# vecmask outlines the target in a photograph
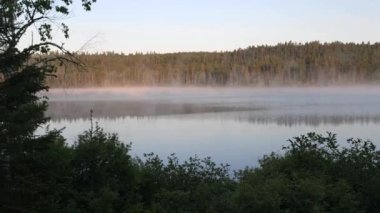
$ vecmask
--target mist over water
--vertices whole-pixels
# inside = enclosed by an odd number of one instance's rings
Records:
[[[323,133],[327,131],[338,133],[338,138],[342,140],[353,137],[359,137],[372,140],[376,144],[380,144],[380,87],[353,87],[321,88],[316,87],[278,88],[216,88],[210,87],[202,88],[180,87],[137,87],[127,88],[52,89],[47,95],[50,99],[50,106],[46,114],[52,118],[49,124],[51,128],[65,128],[63,134],[71,144],[77,135],[90,127],[89,115],[92,108],[94,118],[106,131],[118,133],[122,141],[133,143],[132,150],[133,154],[140,156],[144,153],[154,152],[163,157],[175,152],[181,159],[185,159],[196,154],[201,157],[211,156],[218,163],[229,163],[233,169],[243,168],[247,165],[257,165],[257,160],[265,154],[274,151],[280,151],[288,138],[312,131]]]

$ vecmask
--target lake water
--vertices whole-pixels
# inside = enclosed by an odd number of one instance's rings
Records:
[[[63,134],[69,143],[74,143],[77,135],[90,127],[90,112],[92,108],[94,120],[107,131],[118,133],[121,140],[125,142],[132,142],[132,154],[140,157],[144,153],[153,152],[164,158],[172,153],[176,153],[179,158],[183,160],[191,156],[197,155],[201,157],[210,156],[216,162],[230,164],[232,169],[239,169],[248,166],[258,166],[258,160],[265,154],[272,152],[280,152],[282,146],[287,144],[286,139],[313,131],[320,133],[330,131],[338,134],[338,138],[342,141],[348,138],[355,137],[372,140],[375,144],[380,145],[380,87],[303,88],[213,88],[139,87],[132,88],[59,89],[53,89],[47,94],[50,99],[50,105],[47,113],[52,119],[49,124],[51,128],[60,129],[64,127]]]

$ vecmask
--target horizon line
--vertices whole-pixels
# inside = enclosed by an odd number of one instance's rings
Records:
[[[207,50],[191,51],[193,50],[187,51],[171,51],[166,52],[154,51],[155,50],[142,52],[142,51],[129,52],[129,53],[122,51],[109,50],[97,51],[91,52],[93,51],[73,51],[74,53],[81,54],[90,54],[88,55],[97,54],[109,54],[109,53],[117,55],[149,55],[153,54],[162,55],[166,54],[201,53],[224,53],[250,49],[250,48],[267,47],[274,47],[284,45],[296,45],[300,46],[313,43],[316,43],[324,45],[334,44],[355,45],[375,45],[380,44],[380,41],[366,41],[356,42],[352,41],[348,42],[338,40],[332,41],[322,41],[318,40],[302,41],[296,41],[288,40],[290,41],[279,42],[275,44],[264,43],[262,44],[255,44],[244,47],[240,47],[229,50]],[[51,52],[56,52],[55,50]]]

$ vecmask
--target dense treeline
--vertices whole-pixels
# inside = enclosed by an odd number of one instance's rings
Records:
[[[160,54],[151,53],[147,54],[132,54],[128,55],[112,53],[87,54],[83,53],[78,56],[88,67],[87,71],[78,72],[74,67],[59,68],[58,78],[49,78],[49,84],[54,87],[112,86],[139,85],[248,85],[252,86],[309,85],[348,84],[380,83],[380,43],[360,43],[362,44],[336,42],[332,43],[326,43],[312,42],[303,44],[288,42],[274,46],[254,46],[229,52],[203,52]]]
[[[6,172],[7,176],[1,176],[2,192],[3,196],[0,205],[0,212],[377,212],[380,208],[380,153],[370,141],[349,139],[344,148],[338,146],[335,135],[331,134],[324,136],[313,133],[294,138],[285,149],[285,154],[270,154],[261,159],[259,167],[241,170],[232,175],[227,165],[216,165],[210,158],[202,159],[193,157],[181,163],[173,154],[165,162],[152,153],[141,158],[134,158],[129,155],[130,146],[119,141],[117,135],[104,133],[98,126],[80,135],[74,145],[68,146],[58,132],[52,132],[36,141],[31,140],[14,146],[23,145],[22,151],[14,152]]]

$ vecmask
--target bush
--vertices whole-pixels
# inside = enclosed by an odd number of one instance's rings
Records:
[[[375,212],[379,210],[379,182],[380,166],[379,162],[380,154],[371,142],[358,139],[349,139],[346,147],[339,147],[336,139],[336,135],[329,133],[325,136],[311,133],[289,140],[290,146],[284,147],[285,155],[278,155],[273,153],[263,158],[260,162],[260,167],[255,169],[246,169],[238,173],[239,185],[233,199],[239,207],[239,211],[246,212]]]
[[[133,163],[129,154],[130,145],[126,145],[120,142],[116,134],[106,134],[101,128],[96,125],[95,129],[91,129],[78,136],[78,140],[73,147],[73,157],[71,162],[71,166],[73,170],[73,185],[76,208],[82,212],[122,212],[135,202],[135,198],[134,193],[136,185],[136,172]]]

